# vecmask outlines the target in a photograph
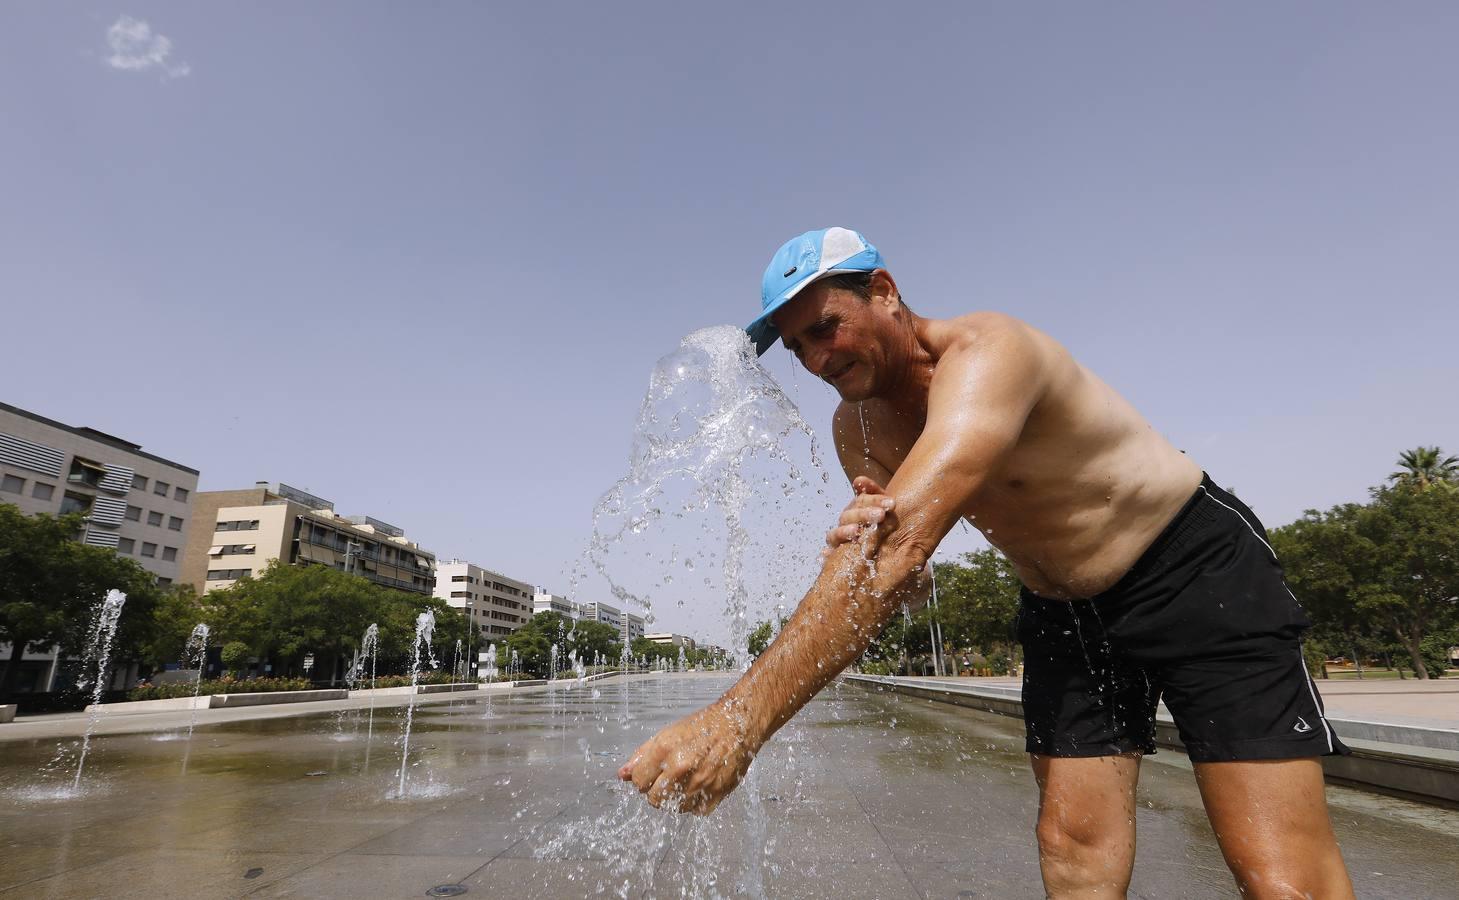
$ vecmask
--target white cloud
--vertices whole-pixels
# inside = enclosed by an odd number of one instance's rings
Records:
[[[112,68],[125,71],[145,71],[151,69],[160,69],[166,78],[181,78],[191,73],[190,65],[185,62],[169,62],[173,45],[169,38],[159,33],[154,33],[148,22],[123,15],[107,29],[106,40],[112,52],[105,60]]]

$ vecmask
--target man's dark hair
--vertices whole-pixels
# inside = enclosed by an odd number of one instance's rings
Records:
[[[872,272],[848,272],[827,276],[821,280],[828,288],[844,290],[852,293],[859,297],[863,302],[871,302],[871,290]],[[905,308],[906,304],[898,294],[899,303]]]

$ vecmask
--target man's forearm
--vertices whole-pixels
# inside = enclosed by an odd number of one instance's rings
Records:
[[[921,582],[921,563],[914,553],[882,552],[873,565],[864,558],[857,541],[838,546],[830,555],[819,577],[774,641],[720,701],[743,729],[743,737],[755,751],[841,671],[861,656],[902,604],[915,596]]]

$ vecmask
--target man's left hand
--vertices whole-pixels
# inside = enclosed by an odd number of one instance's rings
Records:
[[[742,713],[731,709],[721,700],[668,726],[638,748],[618,772],[620,779],[632,782],[654,807],[707,815],[737,786],[747,770],[757,748],[746,739],[747,725]]]

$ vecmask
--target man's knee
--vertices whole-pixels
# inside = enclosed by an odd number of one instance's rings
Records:
[[[1066,810],[1052,809],[1047,806],[1040,814],[1036,828],[1036,834],[1041,856],[1049,861],[1084,867],[1095,862],[1102,867],[1121,864],[1127,858],[1133,858],[1132,840],[1127,830],[1104,828],[1096,818],[1070,816]]]
[[[1351,896],[1351,888],[1340,856],[1334,853],[1302,858],[1278,858],[1258,854],[1247,858],[1236,855],[1228,861],[1243,896],[1252,900],[1307,900],[1311,898]]]

